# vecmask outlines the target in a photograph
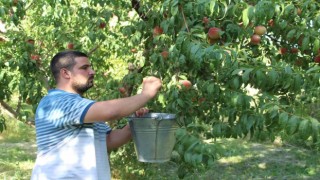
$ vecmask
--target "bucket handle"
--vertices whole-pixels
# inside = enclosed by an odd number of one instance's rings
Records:
[[[161,121],[162,119],[163,121],[163,117],[161,115],[157,115],[155,118],[155,120]]]

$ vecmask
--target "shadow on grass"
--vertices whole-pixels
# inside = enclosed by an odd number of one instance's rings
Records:
[[[225,153],[222,158],[218,159],[210,169],[206,173],[193,175],[184,179],[192,179],[196,177],[203,179],[320,179],[320,153],[292,146],[280,146],[276,144],[269,144],[265,143],[261,144],[239,140],[225,139],[217,142],[223,147]]]
[[[30,179],[31,173],[35,159],[36,155],[36,148],[35,144],[27,142],[25,143],[1,143],[0,146],[0,179]]]
[[[186,174],[184,178],[188,180],[199,179],[211,180],[220,179],[232,180],[235,179],[241,179],[245,180],[250,179],[313,179],[320,179],[320,153],[297,147],[272,143],[257,143],[239,139],[222,139],[215,142],[215,143],[222,148],[223,153],[220,158],[215,161],[212,166],[204,171],[195,169],[193,173]],[[143,163],[137,162],[134,152],[126,154],[126,160],[131,159],[131,161],[123,162],[120,165],[118,160],[117,163],[113,160],[114,164],[112,166],[113,172],[115,172],[114,179],[133,179],[142,180],[146,179],[161,180],[167,179],[170,180],[174,180],[178,179],[178,167],[179,165],[172,161],[164,163]]]

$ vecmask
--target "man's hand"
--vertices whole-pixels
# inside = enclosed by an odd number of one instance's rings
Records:
[[[148,77],[147,77],[143,79],[143,85],[142,94],[146,95],[148,97],[153,98],[157,93],[160,89],[162,85],[162,83],[160,79],[152,76]]]
[[[146,108],[142,108],[138,110],[135,112],[135,115],[138,117],[140,117],[148,113],[149,111],[150,110]]]

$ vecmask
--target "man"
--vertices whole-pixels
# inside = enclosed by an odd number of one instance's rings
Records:
[[[77,180],[81,179],[90,180],[111,179],[111,175],[110,170],[107,151],[119,147],[128,142],[131,138],[131,133],[128,125],[122,129],[112,130],[106,125],[105,121],[116,120],[127,116],[135,112],[142,114],[147,113],[142,107],[155,96],[161,87],[161,80],[155,77],[148,77],[143,80],[143,87],[141,93],[130,97],[97,102],[82,97],[83,93],[93,86],[93,81],[95,73],[91,66],[87,55],[81,52],[75,51],[66,51],[58,53],[54,56],[51,62],[50,67],[56,82],[56,89],[49,90],[48,94],[40,102],[36,111],[35,120],[38,151],[36,162],[33,170],[31,179],[35,180],[58,179],[70,179]]]

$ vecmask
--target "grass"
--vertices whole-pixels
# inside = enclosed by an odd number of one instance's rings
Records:
[[[320,153],[318,152],[294,146],[277,141],[274,143],[263,143],[251,142],[246,140],[236,139],[220,139],[214,143],[219,143],[224,150],[221,158],[215,161],[215,163],[204,172],[200,171],[191,174],[187,174],[184,179],[241,179],[293,179],[320,179]],[[33,167],[36,155],[35,134],[34,129],[19,122],[10,120],[7,123],[9,129],[0,135],[0,179],[30,179],[31,172]],[[114,179],[178,179],[178,164],[172,161],[158,164],[144,163],[138,162],[134,152],[130,152],[124,148],[124,153],[128,154],[126,162],[119,162],[116,156],[111,158],[111,165]]]
[[[214,143],[218,143],[224,148],[224,153],[221,158],[214,162],[215,163],[204,172],[200,171],[190,174],[185,175],[184,179],[188,180],[199,179],[227,179],[241,179],[245,180],[252,179],[284,179],[288,180],[303,179],[312,179],[316,180],[320,179],[320,153],[313,151],[290,145],[285,145],[278,141],[274,143],[263,143],[251,142],[239,139],[221,139]],[[116,164],[113,171],[117,173],[118,179],[178,179],[178,165],[171,161],[169,162],[160,164],[142,163],[138,163],[137,168],[126,169],[122,168],[124,164]]]
[[[233,139],[229,140],[225,139],[217,142],[224,145],[226,150],[223,158],[219,159],[205,174],[192,175],[191,177],[201,177],[201,179],[210,179],[214,176],[214,179],[320,179],[320,156],[319,152],[315,152],[298,147],[276,143],[265,143],[261,144],[242,140],[235,140]]]
[[[0,179],[30,179],[31,173],[35,159],[36,155],[35,136],[35,132],[34,128],[28,126],[23,123],[7,117],[7,130],[0,134]]]

